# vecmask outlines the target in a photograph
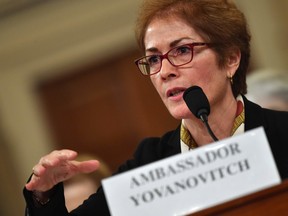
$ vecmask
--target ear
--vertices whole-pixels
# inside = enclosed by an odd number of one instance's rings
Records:
[[[227,77],[233,77],[237,70],[240,64],[241,56],[241,51],[237,48],[238,49],[233,49],[228,57],[226,67],[227,65]]]

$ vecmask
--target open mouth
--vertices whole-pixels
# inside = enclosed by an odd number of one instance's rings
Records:
[[[174,89],[176,90],[172,90],[168,92],[168,96],[171,97],[173,97],[181,94],[186,90],[184,89]]]

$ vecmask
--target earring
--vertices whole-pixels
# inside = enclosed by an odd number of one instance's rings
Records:
[[[233,85],[233,76],[231,75],[227,78],[231,80],[230,81],[231,85]]]

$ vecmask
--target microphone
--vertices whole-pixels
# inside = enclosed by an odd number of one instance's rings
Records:
[[[208,100],[205,94],[202,89],[198,86],[193,86],[185,90],[183,97],[183,98],[186,104],[190,110],[197,118],[201,119],[204,124],[206,127],[210,136],[211,136],[214,141],[218,141],[218,139],[214,134],[209,125],[208,120],[208,116],[210,113],[210,105]]]

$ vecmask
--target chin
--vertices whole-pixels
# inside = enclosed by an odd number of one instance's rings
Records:
[[[188,119],[186,118],[191,118],[192,113],[188,110],[186,109],[184,110],[169,110],[169,111],[173,118],[178,119],[176,120]]]

